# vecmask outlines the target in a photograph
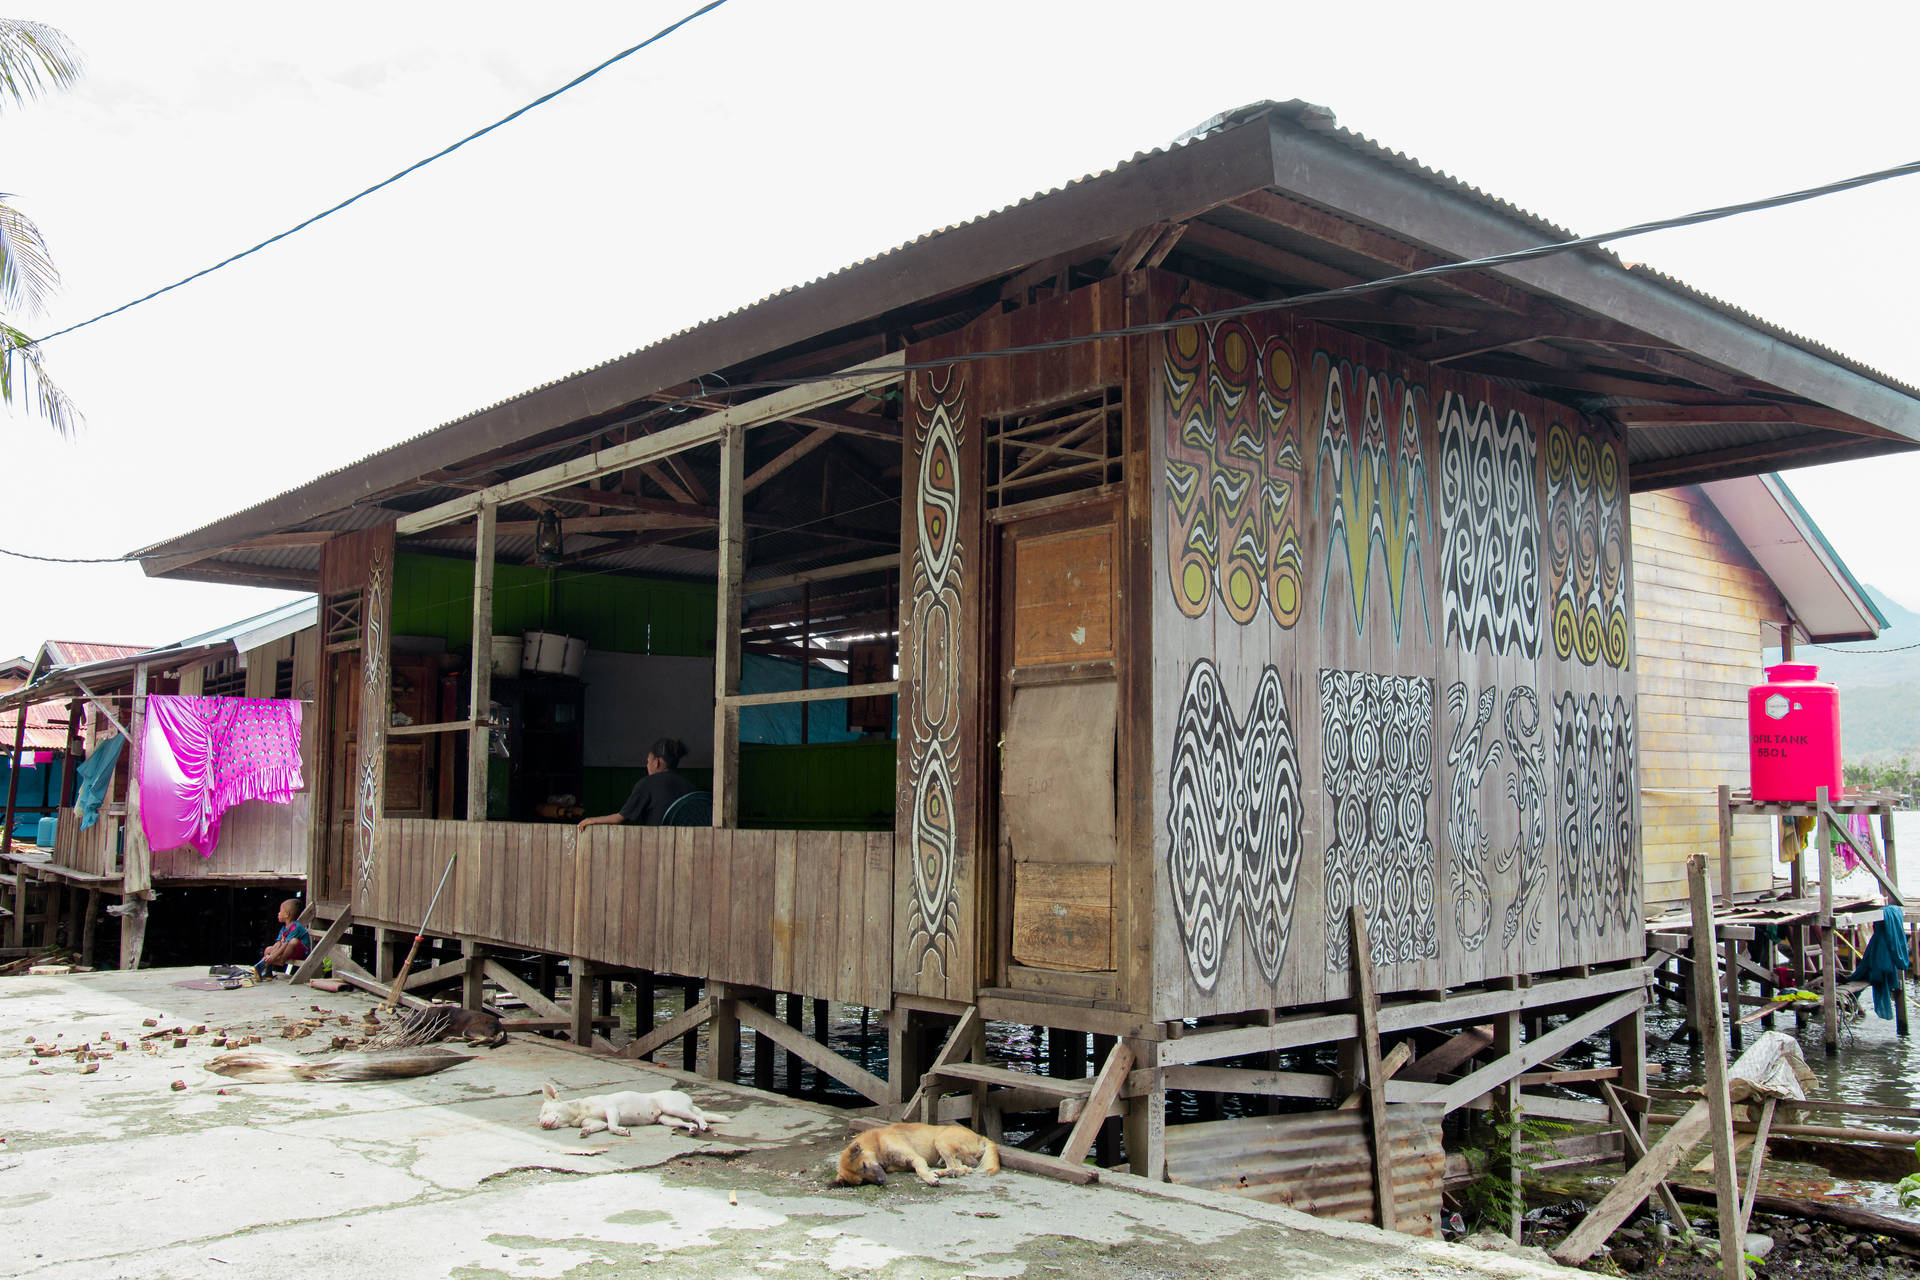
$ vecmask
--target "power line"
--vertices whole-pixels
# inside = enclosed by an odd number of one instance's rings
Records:
[[[1095,342],[1148,335],[1260,313],[1290,309],[1397,287],[1412,281],[1528,261],[1658,231],[1695,225],[1819,198],[1920,172],[1919,160],[1792,192],[1636,224],[1616,230],[1467,259],[1445,262],[1334,288],[1245,303],[1209,312],[1115,327],[1043,341],[957,353],[936,359],[900,363],[889,367],[902,372],[942,369],[958,364],[1047,352]],[[72,558],[41,556],[0,548],[0,555],[48,563],[77,564],[128,563],[174,556],[179,551],[100,558]],[[729,391],[775,390],[832,381],[845,375],[843,370],[823,374],[728,384]],[[662,403],[622,425],[632,426],[700,404],[705,390]],[[582,436],[527,455],[526,462],[573,446]],[[677,27],[726,1],[716,0],[680,21]],[[576,79],[575,83],[645,45],[641,44]],[[481,474],[481,469],[448,478],[451,482]],[[645,44],[673,31],[670,27]]]
[[[346,199],[253,246],[168,285],[84,321],[65,327],[34,341],[36,346],[86,327],[158,297],[245,258],[316,223],[499,128],[594,77],[607,68],[661,40],[700,17],[722,5],[727,0],[711,0],[646,39],[610,57],[557,88],[537,98],[492,123]]]

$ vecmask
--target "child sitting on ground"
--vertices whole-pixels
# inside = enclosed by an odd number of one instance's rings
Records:
[[[298,962],[306,958],[313,944],[312,936],[305,925],[298,922],[299,905],[296,900],[288,899],[280,904],[277,918],[281,926],[275,939],[263,952],[261,959],[252,966],[256,974],[264,980],[273,968]]]

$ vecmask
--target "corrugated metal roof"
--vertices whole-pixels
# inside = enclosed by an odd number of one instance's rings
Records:
[[[152,646],[57,640],[47,640],[43,646],[43,657],[50,660],[43,665],[64,666],[123,657],[144,651]]]
[[[1281,103],[1261,102],[1224,113],[1209,125],[1165,146],[1138,153],[1119,164],[925,234],[821,276],[768,293],[747,304],[449,420],[238,512],[220,519],[244,525],[246,515],[289,499],[294,507],[303,491],[323,491],[325,480],[368,465],[437,434],[556,387],[676,343],[682,343],[802,291],[814,289],[855,272],[1070,191],[1122,175],[1144,163],[1198,146],[1218,132],[1230,132],[1271,116],[1462,201],[1495,214],[1545,244],[1570,239],[1572,233],[1549,220],[1339,125],[1330,110],[1297,100]],[[1920,396],[1914,389],[1862,364],[1645,267],[1629,267],[1608,249],[1584,248],[1577,253],[1655,285],[1660,289],[1907,396]],[[1343,251],[1316,240],[1310,245],[1316,260],[1338,266],[1343,262]],[[1378,263],[1355,256],[1345,265],[1352,273],[1371,278],[1379,274]],[[1329,209],[1334,217],[1392,237],[1394,229]],[[285,568],[309,571],[318,558],[309,552],[288,556]],[[161,545],[189,546],[210,524]],[[1208,216],[1233,226],[1233,212],[1215,208]],[[275,564],[274,560],[249,553],[248,564]],[[386,514],[367,510],[355,513],[369,522]],[[348,509],[363,508],[364,497]],[[1671,445],[1683,449],[1677,436]]]

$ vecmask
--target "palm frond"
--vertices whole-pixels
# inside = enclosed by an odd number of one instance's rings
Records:
[[[61,31],[44,23],[21,19],[0,19],[0,97],[9,97],[17,104],[23,104],[47,90],[71,84],[80,75],[81,57]]]
[[[32,339],[11,325],[0,321],[0,403],[14,408],[22,399],[28,401],[30,411],[47,421],[62,437],[72,438],[83,417],[68,395],[47,376],[40,351]]]
[[[0,306],[9,311],[37,315],[43,314],[47,300],[59,283],[59,275],[37,225],[8,201],[11,196],[0,192]]]

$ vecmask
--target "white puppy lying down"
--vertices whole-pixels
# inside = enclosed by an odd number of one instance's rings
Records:
[[[684,1127],[690,1132],[703,1132],[713,1123],[727,1121],[727,1116],[702,1112],[683,1091],[666,1090],[644,1093],[631,1091],[566,1100],[560,1099],[554,1083],[543,1084],[544,1099],[539,1114],[540,1127],[547,1130],[578,1125],[581,1138],[602,1130],[621,1136],[631,1136],[630,1126],[656,1123],[671,1128]]]

